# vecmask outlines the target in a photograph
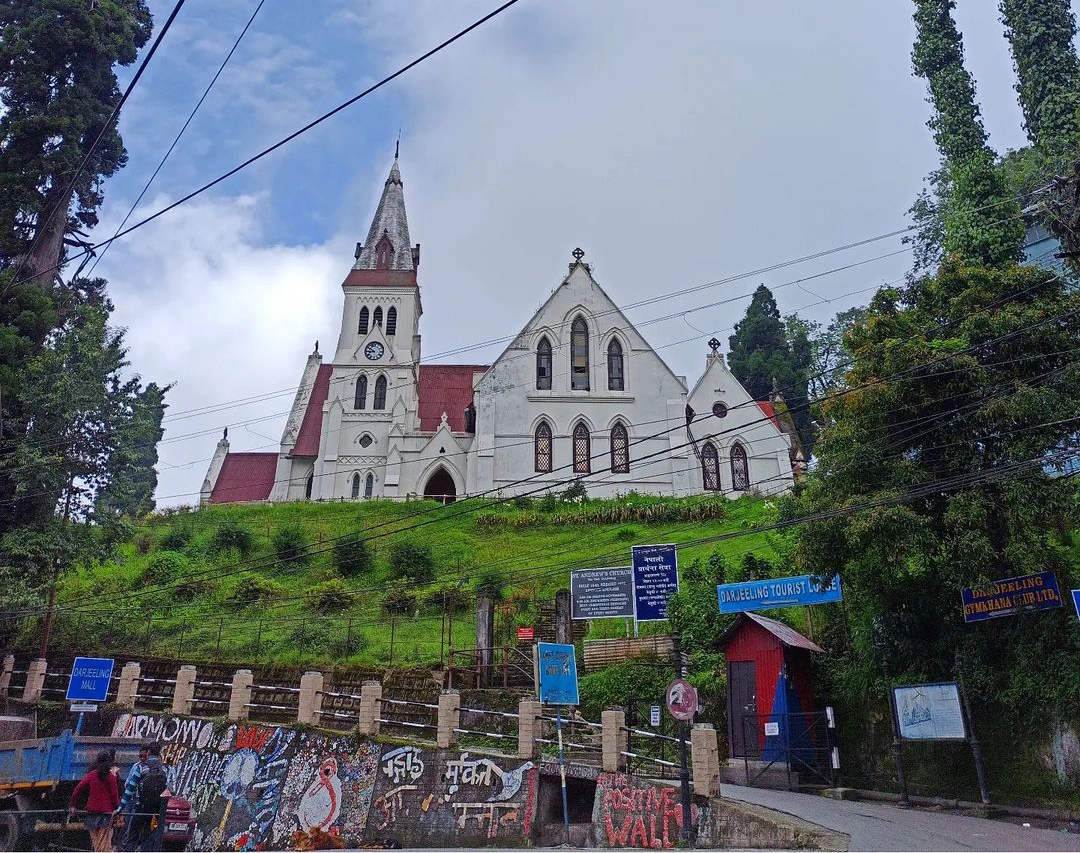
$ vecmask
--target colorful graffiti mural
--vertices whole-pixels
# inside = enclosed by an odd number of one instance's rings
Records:
[[[678,788],[654,785],[649,782],[619,774],[604,773],[599,776],[594,804],[593,822],[596,827],[600,846],[624,848],[669,849],[677,846],[683,821],[683,814]],[[696,824],[701,817],[697,806],[693,804],[691,817]]]

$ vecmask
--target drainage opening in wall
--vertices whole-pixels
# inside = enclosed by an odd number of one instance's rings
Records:
[[[563,811],[560,779],[558,775],[541,773],[535,823],[539,836],[535,842],[540,846],[558,846],[567,842],[563,819]],[[597,785],[596,780],[567,778],[567,800],[570,828],[570,845],[577,847],[594,847],[594,836],[592,824],[593,808]]]

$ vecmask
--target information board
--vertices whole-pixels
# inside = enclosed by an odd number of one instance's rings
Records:
[[[955,683],[929,684],[895,687],[893,691],[894,710],[900,738],[910,740],[965,740],[966,736],[958,688]]]
[[[668,599],[678,591],[678,579],[676,545],[672,544],[662,545],[633,546],[632,554],[635,612],[635,617],[638,622],[664,620],[666,616]]]
[[[539,699],[542,704],[569,705],[579,705],[575,652],[574,644],[537,643],[537,670],[539,685]]]
[[[791,577],[727,584],[716,586],[720,613],[731,613],[835,602],[843,600],[839,577],[835,576],[828,584],[822,585],[812,575]]]
[[[1080,589],[1076,590],[1072,590],[1071,592],[1075,610],[1076,610],[1078,618],[1080,618]]]
[[[1012,615],[1025,608],[1040,610],[1059,607],[1063,604],[1055,575],[1051,571],[1004,579],[985,587],[962,589],[963,613],[965,623],[981,621],[986,619]]]
[[[106,701],[114,664],[114,660],[80,657],[76,657],[73,663],[66,695],[68,701],[101,702]]]
[[[575,570],[571,572],[571,619],[592,619],[630,617],[634,616],[634,576],[632,567]]]

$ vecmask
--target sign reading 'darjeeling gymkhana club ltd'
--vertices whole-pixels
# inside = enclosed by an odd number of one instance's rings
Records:
[[[965,622],[973,622],[1001,616],[1013,615],[1022,609],[1029,608],[1042,610],[1062,606],[1062,600],[1055,576],[1051,571],[1016,577],[997,581],[985,587],[961,589]]]
[[[640,622],[662,620],[666,618],[667,603],[670,597],[678,591],[678,578],[676,548],[674,544],[662,545],[632,546],[632,557],[636,620]]]
[[[829,583],[823,586],[811,576],[792,577],[718,585],[717,590],[720,613],[729,613],[835,602],[842,600],[839,577],[835,576]]]

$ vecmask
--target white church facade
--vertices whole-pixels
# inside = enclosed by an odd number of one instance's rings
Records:
[[[609,497],[630,492],[675,496],[714,492],[736,497],[746,493],[777,494],[793,484],[792,429],[778,418],[770,402],[755,402],[729,371],[714,339],[704,373],[692,388],[665,363],[596,281],[581,251],[576,249],[567,274],[493,364],[421,364],[419,246],[411,244],[399,167],[395,157],[365,243],[356,247],[355,262],[344,280],[341,329],[332,354],[325,358],[318,347],[309,355],[277,453],[231,453],[226,435],[218,444],[201,490],[202,503],[261,501],[454,498],[560,492],[579,477],[591,497]]]

